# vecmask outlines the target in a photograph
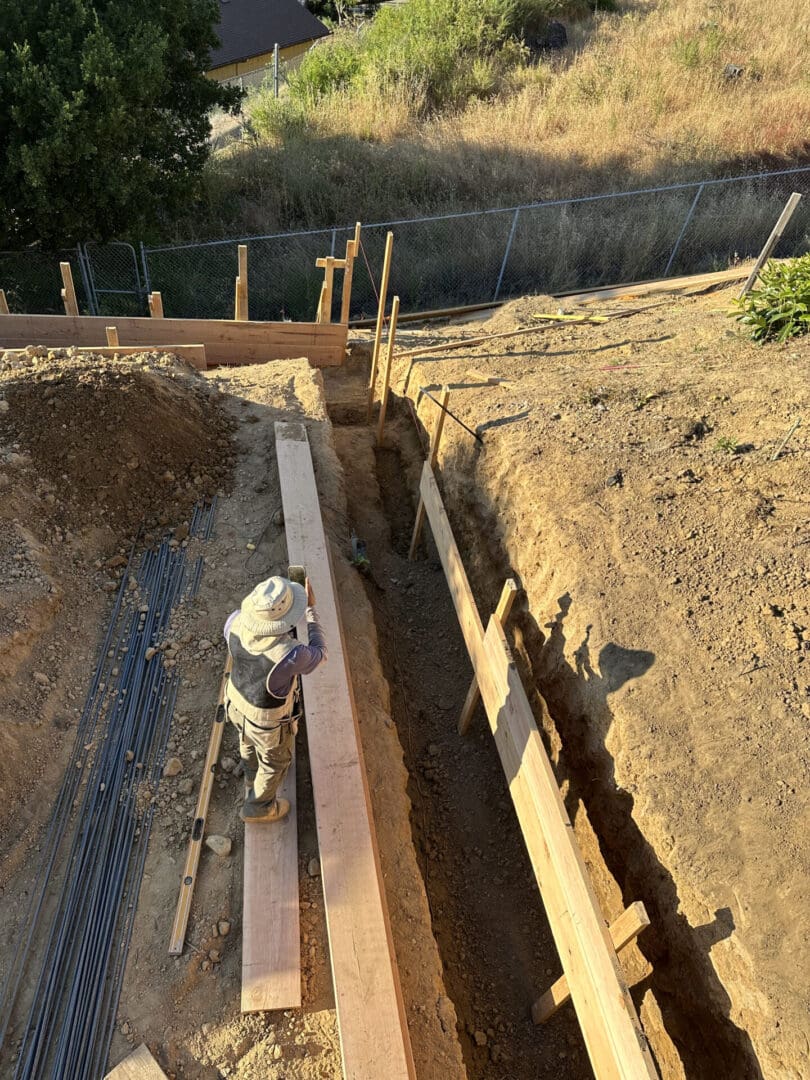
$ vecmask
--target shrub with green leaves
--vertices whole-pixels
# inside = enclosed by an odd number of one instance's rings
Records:
[[[749,329],[752,339],[762,342],[772,340],[783,342],[790,338],[810,331],[810,254],[783,262],[769,261],[762,270],[757,287],[735,301],[734,317]]]

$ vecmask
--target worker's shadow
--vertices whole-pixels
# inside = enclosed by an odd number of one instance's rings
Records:
[[[656,661],[654,653],[607,642],[600,649],[595,662],[591,654],[591,626],[572,654],[566,652],[565,623],[574,602],[569,592],[558,598],[558,612],[541,628],[522,604],[512,615],[516,653],[529,687],[533,681],[541,692],[561,739],[562,748],[555,768],[560,785],[567,781],[566,808],[573,821],[583,804],[598,838],[603,858],[621,888],[625,905],[642,900],[652,923],[636,941],[653,968],[650,975],[632,990],[637,1006],[648,987],[654,993],[668,1035],[676,1045],[689,1080],[733,1075],[736,1080],[756,1080],[763,1076],[749,1035],[730,1020],[731,1001],[710,960],[711,947],[732,935],[735,925],[730,909],[719,909],[710,923],[692,928],[682,912],[675,882],[634,819],[632,794],[616,784],[613,758],[605,744],[613,719],[608,698],[631,680],[642,679]]]

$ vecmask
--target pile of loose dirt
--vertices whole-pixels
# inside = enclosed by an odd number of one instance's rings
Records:
[[[229,450],[231,423],[210,398],[208,386],[172,354],[151,352],[116,358],[31,347],[23,354],[9,354],[0,363],[0,486],[6,491],[22,485],[38,494],[42,515],[53,523],[74,528],[103,524],[126,533],[146,520],[155,525],[183,517],[201,496],[213,494],[225,480],[233,460]]]

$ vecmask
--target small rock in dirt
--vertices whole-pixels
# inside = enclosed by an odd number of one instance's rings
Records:
[[[231,773],[236,767],[236,762],[231,758],[226,756],[221,759],[220,764],[221,770],[225,773]]]
[[[221,959],[221,951],[217,949],[212,949],[208,951],[208,956],[212,963],[218,963]]]
[[[272,521],[275,526],[282,527],[284,524],[284,514],[282,509],[277,509],[274,513],[272,517]]]
[[[440,748],[436,743],[431,743],[428,747],[428,754],[433,757],[438,756],[441,752]]]
[[[476,1030],[473,1037],[475,1042],[477,1046],[482,1047],[487,1044],[487,1036],[484,1032],[480,1030]]]
[[[0,415],[8,412],[10,407],[9,402],[5,399],[0,399]]]
[[[207,639],[201,639],[198,643],[198,648],[202,651],[206,651],[214,647],[211,641]]]
[[[41,686],[46,687],[50,685],[50,679],[45,673],[41,672],[35,672],[33,676],[34,680],[37,684]]]
[[[182,770],[183,766],[181,760],[176,757],[171,757],[166,763],[163,770],[163,777],[170,777],[178,775]]]
[[[178,792],[183,795],[187,795],[191,793],[193,789],[193,780],[190,778],[185,778],[178,783]]]
[[[176,528],[173,533],[173,537],[176,541],[181,542],[189,536],[189,528],[187,524],[183,523]]]
[[[231,923],[227,920],[221,920],[217,923],[217,927],[219,935],[223,937],[227,936],[229,934],[231,927]]]
[[[318,858],[313,858],[309,860],[307,869],[310,877],[315,878],[320,877],[320,864]]]
[[[150,647],[146,649],[144,656],[146,661],[150,661],[154,657],[158,650],[154,647]]]
[[[230,838],[214,834],[206,838],[205,843],[207,847],[220,857],[224,858],[231,854],[232,844]]]
[[[272,1055],[275,1060],[279,1060],[282,1058],[283,1052],[282,1048],[277,1042],[273,1048]]]
[[[127,558],[119,554],[107,560],[105,564],[106,568],[113,569],[127,565]]]

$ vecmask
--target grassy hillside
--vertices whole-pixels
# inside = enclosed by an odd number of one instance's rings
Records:
[[[217,154],[209,171],[205,204],[192,220],[175,224],[178,233],[218,235],[387,219],[457,209],[477,208],[735,172],[807,160],[810,146],[810,7],[805,0],[775,0],[765,9],[753,0],[630,0],[614,11],[567,20],[569,48],[536,61],[511,41],[502,41],[477,56],[455,43],[456,66],[442,72],[451,89],[438,95],[418,67],[397,79],[390,52],[358,78],[352,70],[355,43],[346,36],[317,49],[286,100],[275,102],[266,90],[254,94],[247,105],[256,138]],[[322,72],[334,73],[336,53],[346,61],[346,77],[329,80]],[[441,63],[449,64],[447,48],[441,50]],[[427,7],[448,0],[420,0]]]

